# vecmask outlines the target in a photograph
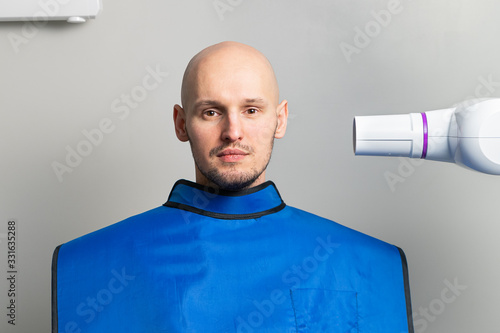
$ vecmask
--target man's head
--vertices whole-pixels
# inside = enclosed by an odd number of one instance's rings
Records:
[[[224,42],[206,48],[193,57],[187,67],[183,79],[181,95],[182,106],[174,105],[174,120],[177,138],[182,141],[189,141],[196,166],[196,182],[205,185],[228,190],[237,190],[255,186],[265,181],[265,170],[271,156],[274,138],[281,138],[285,134],[288,114],[287,100],[279,102],[279,89],[272,67],[263,54],[251,47],[237,42]]]

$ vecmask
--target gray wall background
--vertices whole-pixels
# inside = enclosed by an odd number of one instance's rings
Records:
[[[208,45],[228,39],[250,44],[266,54],[275,67],[283,97],[289,101],[290,115],[287,136],[277,142],[268,173],[288,203],[402,247],[406,252],[409,264],[416,332],[496,332],[499,305],[500,257],[498,205],[500,178],[470,171],[451,164],[395,158],[355,157],[352,150],[352,120],[355,115],[410,113],[446,108],[469,97],[500,96],[499,1],[480,0],[392,0],[266,1],[224,0],[154,1],[104,0],[104,10],[96,19],[78,26],[55,22],[34,28],[22,22],[0,24],[0,245],[6,254],[7,221],[16,219],[18,227],[17,241],[18,289],[16,327],[7,324],[7,257],[0,255],[0,332],[48,332],[50,328],[50,270],[52,250],[60,244],[164,203],[174,182],[180,178],[195,179],[188,144],[177,141],[173,130],[172,105],[179,102],[181,75],[191,56]],[[108,131],[91,146],[85,145],[85,133],[103,125]],[[146,90],[142,83],[152,69],[162,72],[154,89]],[[79,161],[73,157],[71,168],[65,160],[69,150],[79,148],[87,154]],[[69,167],[59,178],[53,168],[54,161]],[[22,44],[12,44],[13,33],[22,39]],[[130,107],[120,99],[131,94]],[[367,39],[358,32],[368,30]],[[354,52],[347,56],[341,48]],[[392,186],[387,177],[397,180]]]

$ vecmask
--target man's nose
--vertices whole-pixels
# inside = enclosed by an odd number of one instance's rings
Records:
[[[223,124],[223,128],[221,134],[221,139],[224,141],[234,142],[242,139],[242,125],[241,120],[237,112],[228,112],[224,120]]]

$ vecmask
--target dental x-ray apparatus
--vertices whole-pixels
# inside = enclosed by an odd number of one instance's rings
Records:
[[[358,116],[354,117],[353,132],[354,155],[385,156],[399,156],[455,163],[480,172],[495,175],[500,175],[500,99],[479,99],[465,102],[456,107],[420,113],[413,113],[400,115]]]

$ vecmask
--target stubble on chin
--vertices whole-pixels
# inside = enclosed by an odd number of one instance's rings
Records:
[[[200,171],[208,180],[219,188],[225,190],[232,191],[236,191],[243,190],[251,186],[261,175],[265,169],[259,172],[258,170],[252,169],[247,172],[242,171],[238,171],[236,166],[230,166],[230,171],[222,171],[215,167],[210,168],[205,174],[202,169]]]
[[[269,151],[263,168],[260,171],[255,165],[247,171],[240,170],[238,163],[228,162],[222,162],[222,166],[218,166],[213,162],[209,162],[209,166],[203,167],[197,157],[197,155],[193,149],[192,141],[189,140],[191,147],[193,158],[197,169],[205,178],[209,182],[208,186],[214,187],[219,189],[231,191],[239,191],[251,187],[266,170],[270,160],[274,144],[274,136],[270,142]],[[249,157],[256,154],[252,147],[237,142],[222,145],[211,149],[209,153],[209,160],[216,161],[218,157],[217,154],[227,148],[236,149],[240,149],[247,153]]]

